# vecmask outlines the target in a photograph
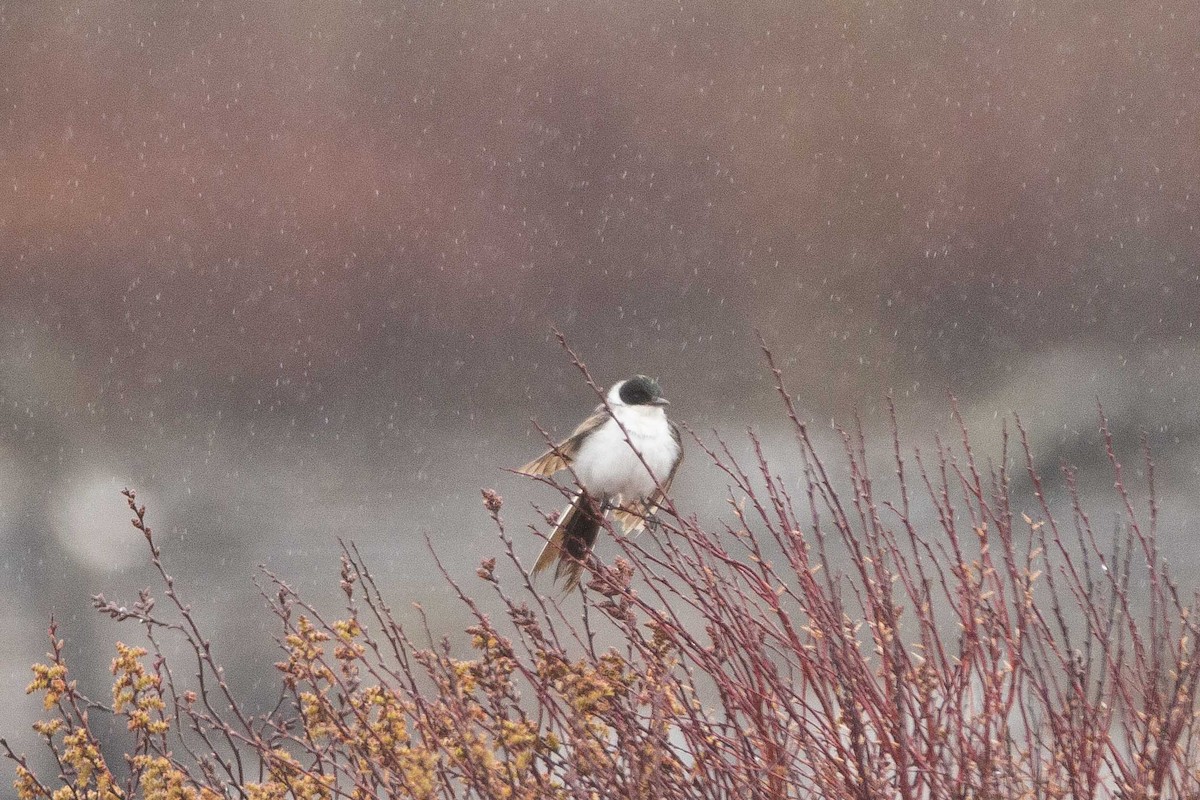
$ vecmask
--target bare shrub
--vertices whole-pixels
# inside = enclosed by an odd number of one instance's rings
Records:
[[[5,743],[20,798],[114,798],[551,797],[1098,798],[1190,797],[1199,794],[1195,700],[1199,664],[1192,597],[1183,600],[1156,548],[1151,461],[1151,507],[1145,521],[1134,511],[1102,412],[1099,419],[1118,496],[1127,512],[1118,536],[1101,543],[1067,473],[1072,509],[1067,520],[1053,517],[1019,420],[1014,451],[1037,501],[1032,509],[1013,508],[1007,435],[997,465],[978,463],[965,429],[955,448],[939,445],[932,457],[906,456],[899,433],[893,435],[894,497],[879,498],[867,468],[862,431],[843,432],[848,485],[838,488],[779,382],[804,476],[802,497],[790,494],[755,444],[756,464],[739,464],[725,443],[697,444],[728,478],[733,521],[716,531],[668,506],[653,537],[619,540],[622,556],[608,566],[589,560],[581,613],[537,593],[504,525],[500,496],[483,492],[507,566],[489,557],[477,571],[505,617],[493,622],[467,589],[445,575],[475,619],[470,657],[458,658],[449,642],[398,624],[356,547],[344,543],[339,571],[346,607],[332,619],[267,572],[262,595],[281,626],[280,705],[267,714],[249,714],[229,690],[221,665],[177,590],[134,492],[125,495],[159,576],[161,607],[147,590],[128,608],[97,596],[98,611],[141,626],[142,646],[118,645],[111,704],[85,699],[72,681],[53,625],[49,660],[36,666],[29,691],[41,695],[49,717],[35,726],[57,759],[59,775],[39,778]],[[121,716],[133,737],[120,781],[92,733],[93,715]],[[163,637],[181,637],[195,658],[190,664],[168,663]],[[939,524],[923,529],[914,519],[914,498],[933,504]]]

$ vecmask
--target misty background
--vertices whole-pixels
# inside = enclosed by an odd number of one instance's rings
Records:
[[[356,541],[399,613],[420,601],[440,633],[460,631],[467,619],[429,557],[425,536],[464,579],[499,547],[478,490],[496,487],[524,557],[532,560],[541,544],[525,527],[560,501],[551,490],[503,471],[538,455],[544,442],[531,420],[562,436],[596,403],[549,331],[557,325],[603,384],[643,371],[662,380],[674,417],[745,452],[747,426],[761,430],[782,471],[792,470],[783,418],[754,331],[771,343],[800,406],[837,460],[832,423],[861,415],[872,441],[885,434],[884,398],[894,395],[910,445],[948,430],[950,392],[988,454],[1012,412],[1028,423],[1040,467],[1077,464],[1102,521],[1114,498],[1096,433],[1096,399],[1104,403],[1129,462],[1144,430],[1157,460],[1165,552],[1186,590],[1195,588],[1200,458],[1197,193],[1200,189],[1200,7],[1186,0],[1039,4],[1006,0],[836,3],[380,3],[202,2],[0,3],[0,703],[8,710],[0,734],[41,758],[29,724],[42,707],[22,694],[54,614],[82,688],[105,699],[113,640],[139,641],[138,631],[96,617],[90,595],[131,602],[154,579],[118,489],[138,490],[184,598],[195,606],[238,693],[256,703],[274,689],[272,626],[250,579],[263,563],[316,601],[337,606],[337,536]],[[719,521],[727,484],[693,445],[675,492],[680,510]]]

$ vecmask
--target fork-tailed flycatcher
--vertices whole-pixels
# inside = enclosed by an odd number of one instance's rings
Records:
[[[578,585],[584,560],[593,547],[606,512],[611,509],[626,534],[643,528],[668,491],[682,461],[681,437],[677,426],[667,419],[664,408],[668,403],[657,382],[641,374],[613,385],[605,400],[567,439],[517,471],[531,476],[548,476],[570,467],[580,489],[560,516],[532,571],[536,575],[556,562],[555,579],[565,578],[564,587],[567,592]]]

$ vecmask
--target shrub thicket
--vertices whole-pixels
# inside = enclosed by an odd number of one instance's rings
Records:
[[[867,469],[862,433],[844,433],[848,485],[837,489],[780,383],[803,474],[803,497],[793,497],[754,444],[757,464],[740,465],[726,446],[697,444],[728,478],[733,522],[714,531],[668,507],[653,537],[618,540],[623,553],[610,567],[590,561],[581,613],[536,591],[502,521],[500,497],[483,492],[508,567],[488,558],[477,571],[506,618],[491,620],[467,589],[445,575],[475,619],[470,657],[458,657],[448,642],[398,625],[357,549],[344,544],[339,574],[346,607],[333,620],[268,572],[264,598],[282,627],[279,707],[251,715],[230,691],[223,669],[167,571],[145,514],[132,492],[125,493],[160,579],[161,607],[149,591],[127,607],[96,597],[99,612],[141,625],[141,646],[117,645],[111,704],[85,698],[77,689],[52,626],[49,660],[36,666],[29,691],[40,695],[49,717],[35,726],[57,759],[58,775],[38,777],[6,743],[21,800],[76,798],[435,798],[682,797],[969,798],[1148,798],[1197,796],[1200,790],[1194,702],[1200,665],[1191,597],[1182,598],[1156,548],[1151,465],[1151,508],[1142,520],[1130,500],[1103,416],[1100,425],[1125,517],[1116,538],[1100,542],[1066,472],[1072,511],[1061,520],[1052,514],[1018,420],[1014,458],[1035,499],[1032,509],[1013,508],[1008,438],[995,465],[977,462],[964,427],[961,444],[907,457],[896,434],[892,455],[898,492],[879,498]],[[133,744],[123,755],[103,754],[92,726],[101,712],[124,718]],[[184,665],[163,657],[163,637],[182,637],[195,659]],[[915,521],[914,500],[932,503],[939,523],[929,530]]]

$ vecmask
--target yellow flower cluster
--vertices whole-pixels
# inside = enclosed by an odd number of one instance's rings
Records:
[[[148,653],[144,648],[131,647],[119,642],[115,645],[119,656],[112,661],[111,672],[117,678],[112,688],[114,713],[124,713],[128,720],[128,729],[132,731],[143,731],[150,734],[163,734],[170,728],[169,723],[161,717],[165,704],[162,698],[161,677],[147,672],[140,659]]]
[[[596,666],[592,667],[585,661],[568,662],[556,653],[543,652],[538,655],[537,666],[539,677],[551,683],[560,693],[574,712],[584,719],[605,714],[611,709],[610,700],[627,691],[634,681],[634,676],[624,658],[613,650],[600,656]]]
[[[18,767],[14,786],[19,800],[125,800],[125,794],[118,786],[99,749],[99,744],[87,726],[87,714],[82,714],[76,719],[62,709],[62,716],[35,723],[34,729],[49,740],[63,732],[62,741],[51,744],[64,768],[63,785],[52,791],[23,766]],[[141,735],[161,734],[169,730],[169,723],[162,715],[161,678],[147,672],[140,659],[147,654],[144,649],[117,643],[117,656],[112,663],[114,712],[127,716],[129,729]],[[128,759],[138,777],[138,795],[145,800],[223,800],[223,794],[208,787],[196,787],[185,773],[167,757],[139,754]],[[74,683],[67,683],[67,666],[57,663],[33,665],[34,679],[27,688],[28,693],[45,691],[44,705],[49,710],[75,691]]]
[[[45,790],[33,774],[23,767],[18,769],[14,787],[22,800],[120,800],[121,795],[94,739],[86,727],[69,727],[56,751],[64,769],[66,784],[51,793]],[[48,664],[34,664],[31,668],[35,678],[26,688],[26,694],[44,691],[43,704],[46,710],[51,710],[75,690],[74,682],[67,682],[67,667],[59,661]],[[63,718],[36,722],[33,728],[50,740],[68,726]]]
[[[50,710],[55,706],[66,692],[68,687],[66,681],[67,669],[65,665],[59,664],[52,664],[48,665],[38,663],[31,666],[35,678],[25,689],[26,694],[31,694],[38,691],[45,691],[43,703],[45,709]]]
[[[412,663],[422,665],[434,691],[418,693],[373,659],[377,649],[355,617],[326,624],[301,615],[284,641],[285,659],[276,665],[297,701],[300,729],[293,729],[292,746],[260,750],[266,778],[240,788],[250,800],[329,800],[337,795],[366,799],[394,795],[425,800],[462,791],[508,800],[553,800],[569,793],[560,780],[565,763],[580,776],[613,766],[622,755],[609,745],[633,706],[658,737],[666,741],[670,717],[684,708],[669,688],[668,674],[674,666],[665,634],[656,630],[648,653],[651,663],[639,670],[614,650],[596,659],[569,660],[561,650],[547,648],[535,654],[531,679],[568,713],[559,731],[544,730],[540,718],[530,716],[515,682],[521,664],[510,641],[485,622],[471,629],[474,658],[454,660],[445,649],[412,650]],[[197,778],[163,749],[173,720],[167,715],[162,676],[143,665],[147,650],[118,643],[111,667],[113,712],[125,717],[140,746],[127,759],[133,771],[135,794],[145,800],[222,800],[228,793]],[[64,766],[63,786],[51,790],[21,765],[14,785],[21,800],[125,800],[81,714],[73,686],[57,652],[52,663],[35,665],[29,692],[42,691],[47,709],[57,708],[60,716],[34,726],[51,743]],[[642,758],[654,770],[678,771],[664,748],[664,758]],[[637,775],[637,784],[647,784],[649,776]],[[185,691],[186,704],[196,699]]]
[[[133,758],[133,765],[141,772],[140,784],[142,795],[146,800],[223,800],[223,796],[208,787],[197,788],[189,784],[187,776],[181,771],[167,758],[142,755]]]
[[[323,645],[332,637],[318,628],[305,616],[300,616],[296,632],[289,634],[284,640],[288,655],[288,661],[275,664],[284,674],[285,685],[293,688],[303,681],[329,682],[333,680],[333,672],[323,663],[324,649]]]
[[[276,665],[284,674],[287,684],[297,689],[305,735],[313,741],[337,744],[337,750],[348,758],[357,778],[356,785],[401,786],[405,795],[417,798],[434,797],[437,756],[433,751],[411,744],[407,721],[414,709],[396,690],[378,685],[362,686],[335,699],[337,683],[326,659],[326,643],[334,640],[333,658],[343,676],[356,676],[364,652],[362,628],[356,620],[338,620],[331,625],[333,636],[319,628],[308,617],[300,616],[296,631],[286,638],[287,660]],[[253,787],[252,797],[267,800],[285,795],[318,799],[327,796],[333,787],[332,776],[317,777],[301,768],[292,756],[278,750],[271,760],[272,780]]]
[[[318,774],[306,769],[297,759],[286,751],[277,749],[270,752],[266,760],[270,779],[263,783],[253,783],[246,786],[246,793],[250,800],[329,800],[333,795],[334,776],[330,774]]]
[[[81,727],[64,735],[60,757],[75,775],[73,784],[66,785],[55,791],[52,796],[53,800],[67,800],[67,798],[84,798],[84,800],[120,800],[122,796],[99,750],[98,743],[86,728]]]

